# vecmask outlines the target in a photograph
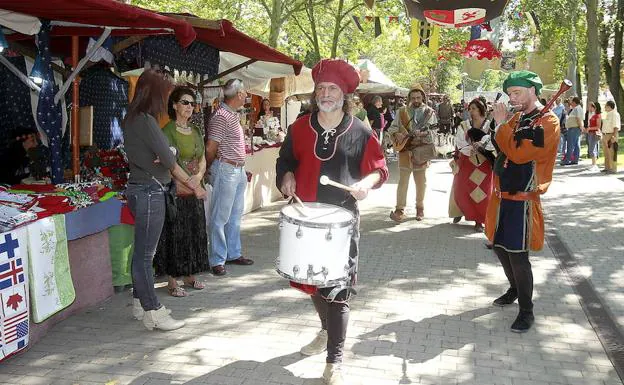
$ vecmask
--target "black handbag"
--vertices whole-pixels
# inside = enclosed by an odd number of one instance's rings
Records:
[[[166,217],[171,220],[175,220],[177,216],[176,192],[176,184],[172,180],[169,185],[167,190],[163,189],[165,195],[166,211]]]

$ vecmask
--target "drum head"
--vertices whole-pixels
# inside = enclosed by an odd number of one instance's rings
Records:
[[[281,212],[281,216],[291,223],[324,226],[330,226],[343,227],[351,225],[354,220],[354,215],[349,211],[341,207],[329,204],[313,202],[304,202],[305,210],[299,207],[295,208],[293,203],[282,208]],[[307,215],[304,216],[301,211]]]

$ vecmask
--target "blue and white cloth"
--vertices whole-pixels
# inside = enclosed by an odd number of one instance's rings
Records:
[[[107,150],[114,148],[123,142],[123,135],[121,127],[121,123],[127,111],[128,105],[128,83],[124,79],[120,78],[107,69],[98,67],[90,69],[84,74],[80,84],[80,107],[90,106],[94,106],[93,127],[93,135],[94,143],[98,148]]]
[[[10,142],[13,138],[11,137],[17,127],[35,127],[33,116],[30,107],[30,92],[27,86],[5,66],[0,64],[0,150],[6,149]],[[24,58],[20,57],[6,57],[13,65],[23,73],[27,73]]]
[[[49,20],[42,20],[42,26],[40,31],[37,35],[39,55],[41,56],[43,82],[39,96],[39,101],[37,109],[37,121],[41,129],[45,132],[48,137],[51,161],[51,175],[52,183],[57,184],[63,182],[63,169],[64,171],[62,148],[62,109],[61,102],[54,104],[54,96],[58,92],[58,88],[55,83],[53,70],[51,65],[50,40],[50,31],[51,29]]]

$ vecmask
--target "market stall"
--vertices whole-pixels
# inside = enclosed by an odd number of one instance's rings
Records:
[[[3,191],[0,206],[0,296],[11,300],[0,308],[0,361],[24,349],[42,337],[51,326],[88,306],[99,303],[113,294],[107,229],[120,222],[121,202],[100,183],[62,185],[66,176],[75,177],[80,174],[78,118],[79,95],[78,73],[93,64],[100,48],[111,37],[117,39],[113,51],[121,49],[139,37],[150,35],[174,34],[180,45],[187,46],[196,38],[195,32],[189,23],[135,7],[108,0],[51,0],[44,2],[24,0],[16,1],[7,0],[0,3],[0,26],[10,45],[0,56],[4,77],[18,80],[9,91],[25,103],[0,106],[3,117],[2,135],[7,135],[13,127],[20,124],[37,127],[47,150],[49,175],[55,184],[12,186],[15,190]],[[71,135],[64,135],[67,119],[64,104],[67,95],[71,95]],[[72,171],[65,173],[65,155],[70,156],[66,138],[71,139]],[[54,58],[71,59],[71,71]]]
[[[128,263],[132,248],[132,219],[127,217],[128,210],[103,186],[123,188],[127,167],[120,149],[120,122],[132,93],[132,83],[107,69],[113,62],[122,68],[142,67],[148,64],[196,75],[199,90],[231,72],[259,65],[272,67],[274,73],[284,76],[299,73],[302,64],[237,31],[228,20],[210,21],[186,15],[163,15],[110,0],[53,0],[43,3],[32,0],[2,1],[0,12],[0,27],[10,43],[9,49],[0,55],[5,78],[18,79],[11,91],[25,101],[22,110],[6,109],[7,117],[17,116],[24,122],[37,126],[49,150],[52,165],[50,174],[55,185],[46,185],[49,191],[30,191],[35,185],[22,186],[19,190],[5,191],[5,199],[25,199],[27,203],[0,201],[0,225],[5,217],[10,219],[0,231],[22,237],[20,252],[8,248],[12,242],[1,243],[4,234],[0,234],[0,266],[8,265],[7,275],[14,283],[3,286],[0,272],[0,297],[10,294],[17,309],[0,308],[0,321],[10,320],[21,326],[9,330],[18,338],[8,340],[5,325],[0,338],[0,360],[36,342],[53,324],[112,295],[114,286],[129,284]],[[249,166],[251,183],[247,194],[250,210],[275,198],[270,170],[274,169],[275,148],[266,148],[250,157]],[[39,304],[36,293],[49,290],[53,282],[59,287],[56,307],[42,316],[37,312],[29,313],[28,300],[34,309],[46,307]],[[80,150],[82,130],[78,129],[82,118],[78,106],[90,108],[87,138],[100,148],[91,155]],[[14,219],[22,213],[32,213],[35,206],[43,208],[46,200],[54,203],[51,215],[44,218],[28,218],[17,224]],[[219,51],[233,52],[246,59],[230,68],[219,67]],[[71,90],[71,136],[63,134],[67,121],[62,103],[67,90]],[[64,156],[70,153],[62,142],[69,137],[71,141],[72,171],[64,174]],[[49,253],[47,262],[29,258],[32,250],[40,250],[43,244]],[[69,176],[95,182],[63,186],[58,183]],[[41,278],[29,282],[22,264],[31,264],[30,272],[40,272]],[[34,69],[40,61],[44,64],[40,83],[34,83]],[[72,58],[71,71],[63,66],[61,61],[53,63],[53,57]],[[42,271],[52,261],[65,270]],[[41,238],[43,225],[54,230],[48,238]],[[82,194],[90,195],[88,202],[75,199]],[[30,89],[40,96],[30,99]],[[39,102],[29,109],[29,99]],[[79,63],[80,52],[86,53]],[[19,267],[12,258],[19,258]]]

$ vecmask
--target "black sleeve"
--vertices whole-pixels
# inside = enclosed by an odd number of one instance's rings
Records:
[[[289,129],[284,141],[281,147],[279,152],[279,156],[276,162],[276,185],[280,190],[284,176],[288,172],[293,172],[297,169],[298,165],[298,160],[294,156],[293,150],[292,135],[292,129]]]
[[[367,116],[373,129],[380,130],[381,128],[381,113],[375,108],[370,108],[367,112]]]

